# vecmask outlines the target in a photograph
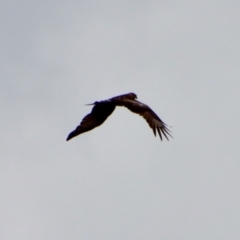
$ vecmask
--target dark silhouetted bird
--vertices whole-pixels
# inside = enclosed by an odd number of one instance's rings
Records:
[[[114,110],[116,106],[123,106],[127,108],[131,111],[140,115],[144,118],[152,129],[155,136],[157,131],[162,141],[162,133],[168,141],[168,135],[172,137],[169,130],[164,122],[155,114],[151,108],[144,104],[136,100],[137,99],[137,95],[133,93],[130,93],[118,96],[117,96],[110,99],[98,102],[93,102],[95,103],[87,105],[95,105],[92,109],[91,113],[90,113],[84,117],[79,126],[67,136],[67,141],[76,136],[83,133],[91,130],[99,126],[111,115]]]

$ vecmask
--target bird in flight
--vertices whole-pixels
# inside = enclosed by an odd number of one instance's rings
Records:
[[[134,113],[138,114],[144,118],[152,129],[155,136],[157,131],[162,141],[162,135],[164,135],[168,141],[168,135],[172,137],[169,130],[166,125],[157,115],[150,107],[136,100],[137,99],[137,95],[133,93],[128,93],[105,100],[101,101],[97,101],[91,104],[86,105],[93,105],[92,111],[84,117],[79,126],[68,135],[67,141],[76,136],[91,130],[101,125],[112,113],[115,109],[116,106],[123,106],[127,108]]]

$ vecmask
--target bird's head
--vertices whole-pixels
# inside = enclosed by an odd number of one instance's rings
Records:
[[[132,93],[127,94],[130,96],[128,96],[130,100],[131,99],[133,100],[137,99],[137,95],[136,94],[131,92]]]

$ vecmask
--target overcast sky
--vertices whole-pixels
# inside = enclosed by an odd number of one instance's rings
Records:
[[[0,76],[1,140],[0,161],[0,240],[124,240],[160,240],[240,240],[240,234],[240,98],[240,1],[232,0],[129,1],[61,0],[24,1],[2,0],[0,12],[0,61],[1,67]],[[102,126],[66,142],[66,137],[92,109],[83,105],[129,92],[137,93],[139,100],[149,105],[170,128],[175,138],[161,142],[159,138],[154,136],[144,119],[123,108],[118,108]]]

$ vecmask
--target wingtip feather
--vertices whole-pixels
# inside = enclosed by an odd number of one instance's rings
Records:
[[[162,137],[161,132],[159,128],[157,128],[157,130],[161,140],[162,142]]]

